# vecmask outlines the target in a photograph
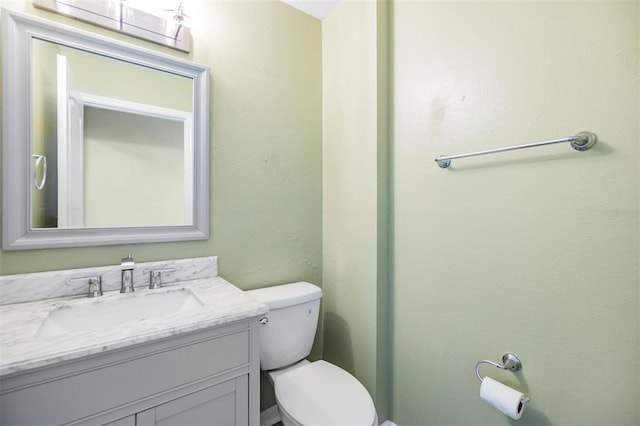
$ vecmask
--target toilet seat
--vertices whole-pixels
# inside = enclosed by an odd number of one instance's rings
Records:
[[[377,425],[377,418],[373,402],[368,392],[358,380],[346,371],[323,360],[308,364],[285,373],[274,379],[274,386],[277,400],[281,409],[296,422],[306,426],[316,425],[365,426]]]

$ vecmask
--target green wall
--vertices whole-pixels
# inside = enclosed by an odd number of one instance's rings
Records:
[[[388,1],[342,2],[323,22],[323,148],[323,260],[324,328],[323,357],[352,373],[361,381],[373,396],[380,420],[387,420],[389,401],[389,348],[388,344],[389,294],[388,252],[389,248],[388,193],[388,43]]]
[[[168,226],[190,223],[191,215],[186,214],[185,152],[184,123],[179,121],[94,107],[85,106],[83,116],[84,223],[87,227],[134,226],[164,225]]]
[[[321,76],[321,22],[277,1],[256,1],[190,2],[190,25],[193,38],[192,53],[186,54],[33,8],[28,0],[3,0],[3,7],[32,14],[210,66],[211,77],[211,237],[208,241],[20,251],[14,252],[0,251],[0,275],[114,264],[130,252],[138,262],[215,255],[219,256],[220,275],[244,289],[300,280],[321,284],[321,160],[322,145]]]
[[[393,15],[394,45],[393,234],[393,420],[399,425],[509,425],[515,423],[479,399],[479,383],[473,369],[479,359],[498,361],[507,350],[520,356],[524,367],[518,375],[488,367],[480,371],[531,394],[519,425],[639,425],[639,198],[640,95],[639,88],[639,2],[497,2],[395,1]],[[566,144],[452,161],[451,169],[442,170],[433,162],[434,157],[565,137],[582,130],[592,130],[602,139],[590,152],[578,153]]]

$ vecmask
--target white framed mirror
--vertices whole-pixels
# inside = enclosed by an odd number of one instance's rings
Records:
[[[3,53],[3,250],[11,250],[208,239],[209,235],[209,70],[204,66],[39,18],[2,9]]]

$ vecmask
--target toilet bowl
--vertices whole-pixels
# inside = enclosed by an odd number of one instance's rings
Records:
[[[350,425],[377,426],[377,418],[373,401],[364,387],[357,379],[342,369],[330,363],[321,360],[310,363],[305,360],[304,365],[291,369],[283,374],[271,373],[277,375],[273,378],[276,398],[284,425]]]
[[[366,389],[356,378],[341,368],[323,360],[310,362],[305,359],[310,353],[316,331],[321,294],[320,288],[309,283],[300,282],[248,291],[247,294],[264,303],[269,307],[268,320],[260,329],[261,369],[267,372],[269,379],[273,384],[280,417],[285,426],[377,426],[377,416],[373,401]]]

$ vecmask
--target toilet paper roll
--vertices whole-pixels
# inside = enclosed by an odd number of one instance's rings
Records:
[[[516,420],[522,416],[525,401],[528,400],[526,396],[518,391],[499,382],[489,377],[485,377],[482,381],[480,389],[480,397],[504,414]]]

